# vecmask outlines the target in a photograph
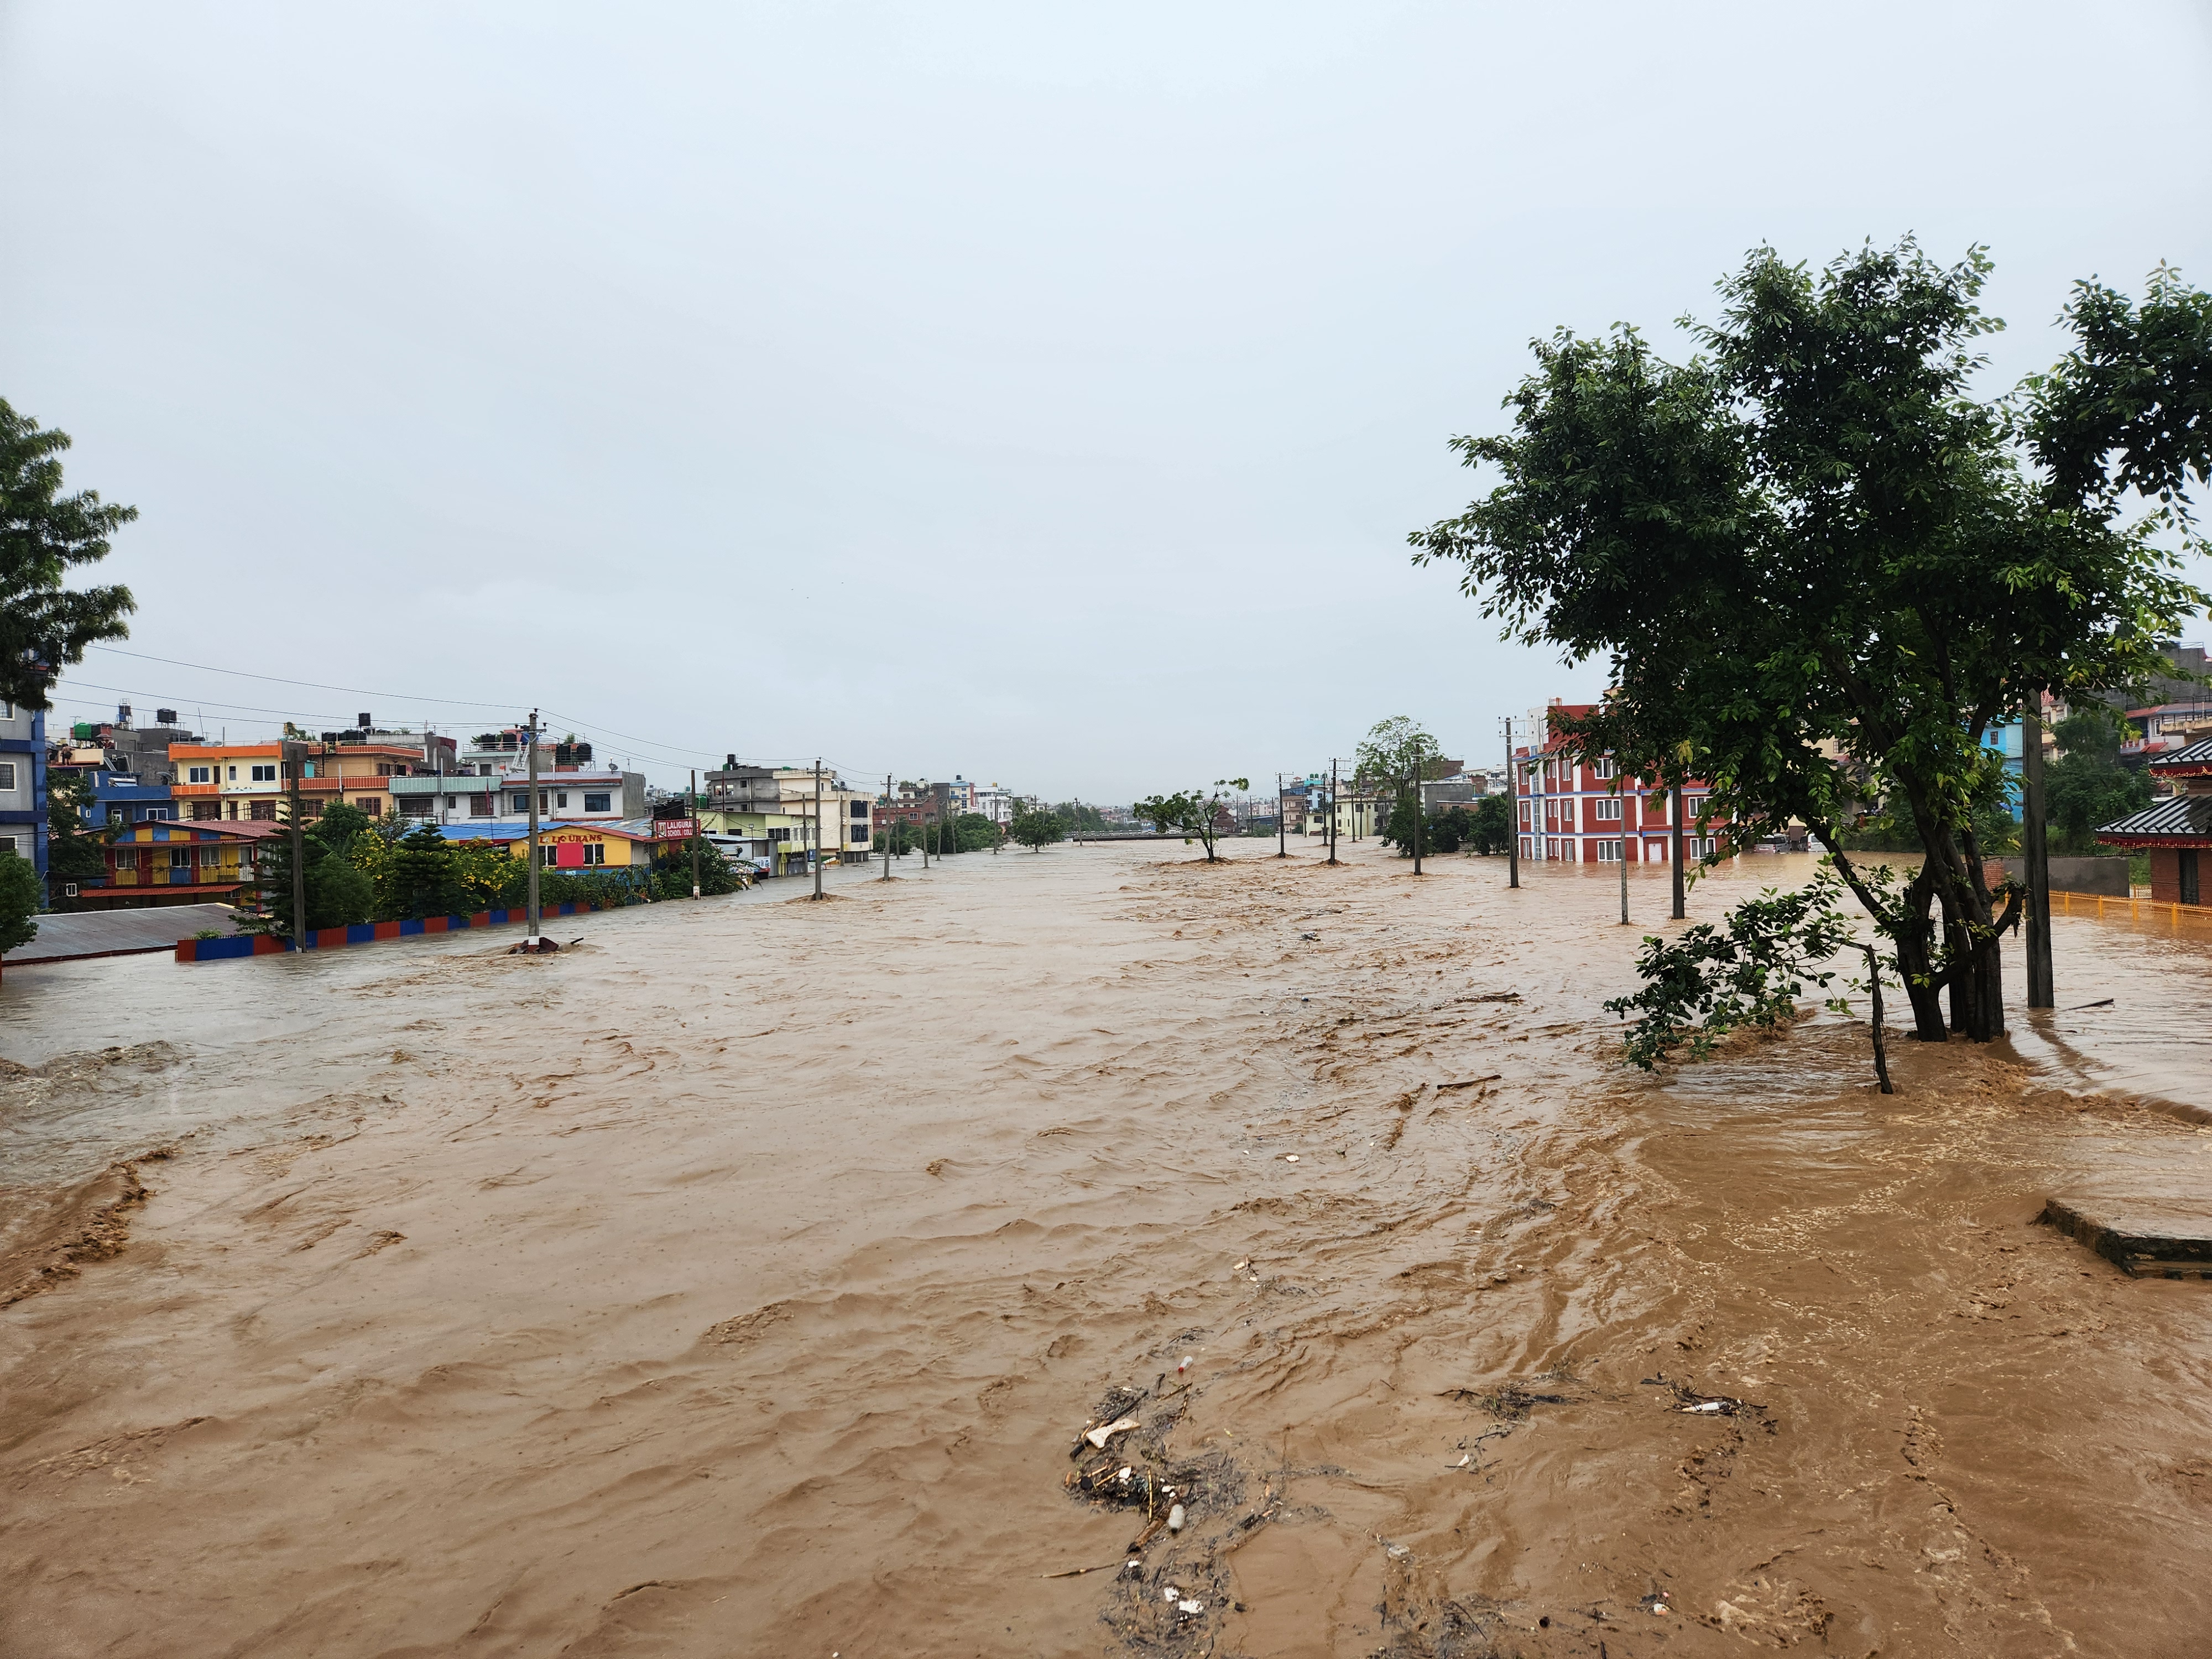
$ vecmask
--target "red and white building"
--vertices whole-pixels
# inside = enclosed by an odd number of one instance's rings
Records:
[[[1666,863],[1671,855],[1672,796],[1655,785],[1621,779],[1613,761],[1606,757],[1578,759],[1569,753],[1553,726],[1560,717],[1581,717],[1594,711],[1595,705],[1566,705],[1556,698],[1547,708],[1531,710],[1525,723],[1529,742],[1521,742],[1517,722],[1512,781],[1517,817],[1520,856],[1526,860],[1583,863]],[[1686,785],[1682,797],[1683,853],[1686,864],[1709,856],[1728,846],[1726,823],[1698,824],[1709,786],[1693,779]]]

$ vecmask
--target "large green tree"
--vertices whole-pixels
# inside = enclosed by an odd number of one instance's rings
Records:
[[[1135,803],[1133,811],[1139,820],[1152,823],[1156,832],[1164,835],[1180,834],[1201,844],[1206,862],[1218,862],[1215,847],[1224,831],[1219,822],[1236,794],[1249,791],[1249,778],[1218,779],[1211,790],[1193,789],[1151,797]]]
[[[96,562],[108,555],[112,533],[137,516],[136,507],[105,502],[92,490],[64,495],[60,453],[71,444],[67,434],[41,428],[0,398],[0,700],[39,711],[48,708],[52,681],[62,670],[80,662],[90,643],[128,636],[124,617],[136,607],[128,589],[118,585],[68,590],[64,580],[71,568]]]
[[[1017,842],[1039,853],[1046,846],[1066,839],[1066,825],[1056,814],[1045,811],[1030,810],[1016,812],[1010,826],[1012,836]]]
[[[2094,704],[2073,712],[2059,722],[2055,733],[2061,753],[2045,769],[2046,819],[2053,831],[2052,851],[2085,855],[2095,850],[2097,828],[2148,808],[2152,798],[2147,770],[2125,767],[2120,759],[2123,723],[2110,711]]]
[[[2041,688],[2075,695],[2136,683],[2162,665],[2155,646],[2207,602],[2154,537],[2171,519],[2120,520],[2109,499],[2067,495],[2021,451],[2007,407],[1973,396],[1977,338],[1999,326],[1977,303],[1990,265],[1979,251],[1946,268],[1907,243],[1844,256],[1817,273],[1761,248],[1722,284],[1721,321],[1688,326],[1703,349],[1685,363],[1665,362],[1632,329],[1593,340],[1564,331],[1536,344],[1537,368],[1510,397],[1511,434],[1453,441],[1468,465],[1494,469],[1496,483],[1462,515],[1413,533],[1416,562],[1449,559],[1509,637],[1608,661],[1612,690],[1596,714],[1564,727],[1571,744],[1667,785],[1708,778],[1712,819],[1734,822],[1745,842],[1802,820],[1890,939],[1922,1037],[1942,1040],[1948,1024],[1984,1040],[2002,1030],[1996,939],[2016,917],[2017,894],[1989,882],[1976,823],[2007,788],[1992,732]],[[1914,828],[1928,855],[1914,879],[1893,897],[1844,857],[1839,828],[1872,799]]]

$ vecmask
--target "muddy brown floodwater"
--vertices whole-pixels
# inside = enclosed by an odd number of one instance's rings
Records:
[[[579,948],[532,960],[463,935],[289,961],[95,963],[9,974],[0,1000],[7,1282],[29,1291],[0,1312],[0,1641],[7,1655],[2174,1655],[2212,1650],[2212,1285],[2133,1280],[2033,1218],[2055,1189],[2204,1194],[2212,1160],[2209,941],[2157,927],[2059,923],[2061,1012],[1988,1049],[1892,1043],[1900,1093],[1871,1091],[1863,1028],[1826,1013],[1662,1082],[1622,1072],[1601,1000],[1632,981],[1611,871],[1540,870],[1510,894],[1497,861],[1443,859],[1425,877],[1364,846],[1340,870],[1249,843],[1211,869],[1172,846],[1070,847],[842,880],[819,905],[777,892],[578,920]],[[1692,918],[1804,866],[1765,858],[1698,888]],[[1127,1412],[1139,1424],[1072,1458],[1082,1430]],[[1663,884],[1636,883],[1638,917],[1664,915]]]

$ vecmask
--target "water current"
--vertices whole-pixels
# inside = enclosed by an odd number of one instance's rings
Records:
[[[523,959],[480,934],[191,967],[147,957],[15,970],[1,984],[0,1267],[29,1293],[0,1310],[0,1654],[73,1655],[1650,1655],[1802,1648],[1847,1655],[2199,1654],[2212,1621],[2212,1285],[2133,1279],[2033,1218],[2054,1191],[2212,1196],[2212,936],[2170,921],[2057,922],[2058,1013],[2013,1009],[2004,1043],[1890,1044],[1899,1093],[1873,1092],[1863,1022],[1826,1012],[1658,1080],[1622,1069],[1605,999],[1629,988],[1637,939],[1665,925],[1664,878],[1633,871],[1626,929],[1613,870],[1536,869],[1511,893],[1497,860],[1408,864],[1362,844],[1342,867],[1240,842],[1211,868],[1179,845],[1099,845],[838,874],[820,904],[788,885],[556,924],[572,950]],[[1808,864],[1750,857],[1692,890],[1692,921]]]

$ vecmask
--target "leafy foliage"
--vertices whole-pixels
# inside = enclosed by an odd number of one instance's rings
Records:
[[[1474,805],[1468,836],[1475,852],[1487,856],[1509,851],[1516,832],[1512,802],[1504,794],[1494,794],[1483,796]]]
[[[1594,716],[1562,724],[1577,749],[1616,756],[1627,775],[1675,787],[1694,775],[1710,780],[1709,813],[1751,841],[1801,819],[1833,854],[1864,799],[1880,799],[1928,852],[1920,872],[1886,910],[1846,859],[1836,866],[1893,942],[1921,1036],[1941,1040],[1948,987],[1952,1026],[1986,1038],[2002,1028],[1996,937],[2014,919],[1983,873],[1984,834],[2007,787],[1992,730],[2042,688],[2074,695],[2131,684],[2164,670],[2156,646],[2208,600],[2151,537],[2160,521],[2113,522],[2108,501],[2059,503],[2025,468],[2002,410],[1972,397],[1976,339],[2001,325],[1977,305],[1990,265],[1979,251],[1944,269],[1909,242],[1843,257],[1817,275],[1763,248],[1722,284],[1723,320],[1694,330],[1705,349],[1686,364],[1665,362],[1631,329],[1594,341],[1563,331],[1537,347],[1538,367],[1510,398],[1512,434],[1453,441],[1467,464],[1496,468],[1500,481],[1462,516],[1413,533],[1417,562],[1449,558],[1509,636],[1559,648],[1570,660],[1606,655],[1613,691]]]
[[[1236,793],[1249,791],[1249,778],[1218,779],[1211,791],[1191,789],[1167,795],[1156,795],[1137,802],[1133,809],[1139,820],[1151,823],[1161,835],[1180,834],[1203,845],[1206,862],[1218,861],[1215,848],[1223,832],[1220,817]]]
[[[110,552],[112,533],[137,516],[135,507],[103,502],[92,490],[64,496],[60,454],[71,442],[64,432],[44,430],[0,398],[0,700],[35,710],[47,709],[52,682],[63,669],[81,662],[89,644],[129,635],[123,617],[136,607],[129,589],[117,585],[70,591],[62,585],[70,567],[95,563]]]
[[[2162,264],[2151,275],[2140,307],[2109,287],[2091,281],[2077,284],[2061,315],[2078,344],[2048,374],[2030,378],[2022,389],[2023,433],[2049,476],[2051,497],[2061,507],[2091,501],[2110,507],[2129,489],[2187,510],[2180,494],[2192,474],[2200,485],[2212,482],[2212,295],[2188,288],[2178,270]]]
[[[1044,811],[1025,811],[1016,812],[1010,826],[1012,837],[1019,843],[1040,853],[1044,847],[1066,839],[1066,827],[1056,814]]]
[[[33,942],[39,932],[35,918],[40,908],[41,890],[35,863],[10,851],[0,854],[0,952]]]
[[[2083,855],[2094,850],[2098,828],[2146,809],[2151,803],[2151,786],[2146,771],[2126,768],[2120,760],[2121,722],[2106,709],[2093,705],[2074,712],[2058,723],[2055,734],[2062,753],[2045,769],[2045,819],[2054,830],[2051,851]]]
[[[1637,962],[1644,988],[1604,1004],[1607,1011],[1637,1017],[1625,1040],[1625,1060],[1648,1072],[1687,1047],[1689,1059],[1704,1059],[1729,1032],[1747,1027],[1771,1029],[1795,1018],[1797,1000],[1808,985],[1826,989],[1836,975],[1819,967],[1851,943],[1851,923],[1841,905],[1845,890],[1831,868],[1824,868],[1810,884],[1786,894],[1771,889],[1729,910],[1722,926],[1693,925],[1674,940],[1647,935]]]

